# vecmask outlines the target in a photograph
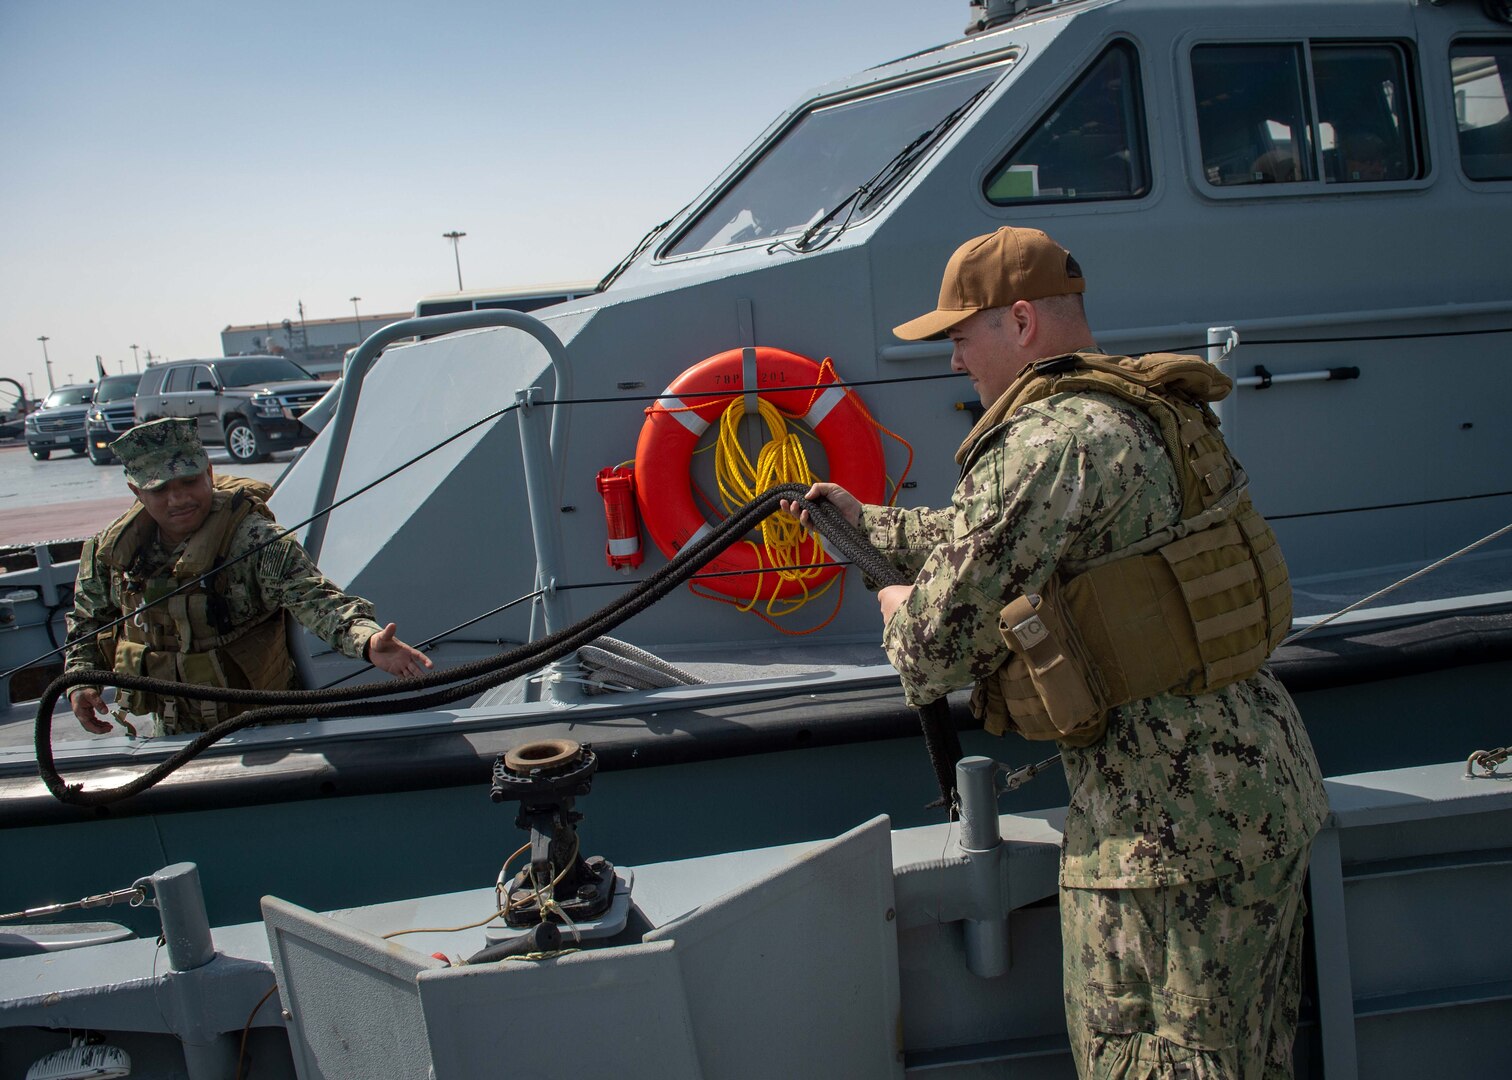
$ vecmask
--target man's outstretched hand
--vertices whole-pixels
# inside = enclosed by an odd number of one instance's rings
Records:
[[[396,624],[391,622],[369,639],[367,646],[367,659],[376,667],[393,676],[420,676],[433,665],[425,655],[396,637]]]

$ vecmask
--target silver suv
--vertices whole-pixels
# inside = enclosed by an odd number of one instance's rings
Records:
[[[223,444],[233,461],[244,464],[260,461],[273,452],[307,445],[315,435],[297,419],[329,390],[331,383],[318,380],[288,358],[270,355],[175,361],[151,366],[144,372],[135,397],[135,416],[137,424],[170,416],[196,420],[202,442],[208,445]]]
[[[39,410],[27,416],[25,420],[25,434],[27,446],[33,458],[40,461],[46,461],[54,450],[68,449],[75,455],[82,455],[86,449],[85,419],[96,387],[91,384],[58,387],[49,393]]]

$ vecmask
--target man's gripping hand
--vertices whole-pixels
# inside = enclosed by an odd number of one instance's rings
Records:
[[[804,497],[811,501],[826,500],[853,526],[859,526],[862,506],[861,502],[842,487],[833,483],[819,482],[813,485]],[[780,500],[781,509],[789,513],[795,513],[798,504],[787,500]],[[810,515],[806,509],[798,514],[801,523],[806,527],[810,526]]]

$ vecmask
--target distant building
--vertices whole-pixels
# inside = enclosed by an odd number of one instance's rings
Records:
[[[399,312],[327,319],[285,320],[278,322],[242,325],[228,325],[221,333],[223,355],[273,354],[286,356],[312,373],[325,378],[334,378],[341,373],[344,354],[381,327],[412,317],[411,312]]]

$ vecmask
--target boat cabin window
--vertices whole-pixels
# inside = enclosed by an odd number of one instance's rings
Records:
[[[778,237],[805,229],[850,200],[866,198],[858,189],[897,161],[908,163],[904,152],[921,153],[950,126],[947,122],[1004,72],[999,64],[828,104],[821,102],[809,108],[770,144],[761,155],[663,254],[673,256]],[[864,205],[850,205],[850,213],[864,212]]]
[[[1149,171],[1137,54],[1128,42],[1119,42],[1108,49],[989,176],[984,189],[989,202],[999,205],[1027,202],[1138,198],[1149,190]]]
[[[1477,42],[1456,45],[1450,51],[1454,98],[1461,166],[1468,179],[1483,181],[1512,179],[1512,44]]]
[[[1414,179],[1423,175],[1415,104],[1405,51],[1394,43],[1315,43],[1309,44],[1207,44],[1192,49],[1192,71],[1204,178],[1214,186],[1323,182],[1352,184]]]

